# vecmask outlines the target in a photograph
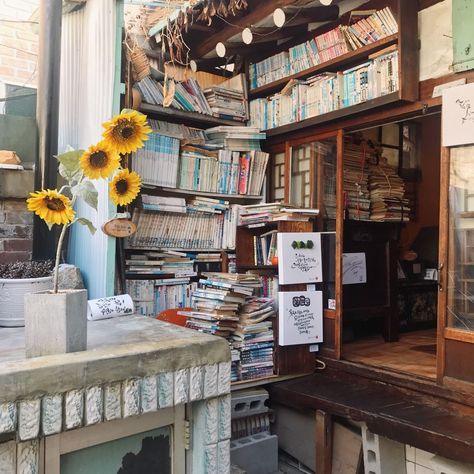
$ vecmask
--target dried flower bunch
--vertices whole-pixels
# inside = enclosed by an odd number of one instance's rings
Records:
[[[74,204],[78,197],[82,198],[92,208],[97,209],[98,195],[96,188],[91,180],[102,179],[110,179],[109,190],[110,197],[115,204],[124,206],[131,203],[138,195],[140,191],[141,181],[138,174],[125,168],[121,169],[120,155],[131,153],[144,146],[144,142],[149,138],[150,128],[144,115],[132,110],[125,110],[110,121],[103,124],[104,130],[101,141],[85,150],[72,150],[57,156],[59,163],[59,173],[69,183],[58,190],[45,189],[31,193],[27,201],[28,209],[44,220],[50,229],[54,224],[63,226],[58,243],[54,273],[53,290],[56,294],[58,290],[58,275],[59,259],[66,230],[69,226],[77,222],[88,227],[91,233],[95,233],[96,229],[89,220],[75,215]]]

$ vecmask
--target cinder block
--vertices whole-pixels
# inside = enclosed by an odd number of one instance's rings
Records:
[[[434,456],[431,460],[431,465],[435,474],[472,474],[474,471],[474,464],[467,464],[461,463],[443,458],[439,456]]]
[[[261,433],[253,436],[231,441],[230,445],[231,459],[231,463],[245,470],[249,474],[270,474],[278,471],[278,440],[277,436],[266,433]]]
[[[263,389],[253,389],[249,390],[245,390],[234,392],[232,394],[232,399],[231,403],[232,409],[232,419],[240,418],[269,412],[268,408],[265,404],[269,397],[269,395],[267,391]]]

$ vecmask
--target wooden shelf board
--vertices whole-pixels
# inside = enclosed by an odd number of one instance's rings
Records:
[[[315,74],[330,71],[345,69],[349,64],[354,63],[366,58],[372,54],[398,42],[398,34],[394,34],[369,45],[360,48],[337,57],[333,59],[304,70],[300,72],[269,83],[249,91],[249,99],[265,96],[269,95],[281,89],[292,79],[303,79]]]
[[[354,115],[379,107],[401,101],[398,91],[387,95],[366,101],[362,103],[340,109],[324,114],[312,117],[301,121],[288,124],[278,127],[266,130],[265,131],[268,138],[273,137],[300,130],[327,122],[334,121],[350,115]]]
[[[191,195],[196,196],[205,196],[213,198],[220,198],[231,201],[232,200],[262,200],[262,196],[233,194],[226,194],[210,192],[196,191],[184,189],[177,188],[173,188],[158,186],[150,184],[145,184],[141,187],[145,190],[153,190],[170,193],[177,194]]]
[[[272,270],[276,270],[278,269],[278,265],[237,265],[238,270],[239,269],[246,270],[267,270],[271,269]]]
[[[243,380],[239,381],[231,382],[231,391],[233,391],[251,388],[262,385],[290,380],[305,376],[311,374],[296,374],[294,375],[281,375],[283,376],[276,375],[250,380]]]
[[[196,112],[189,112],[147,103],[142,103],[140,107],[140,112],[141,112],[152,117],[156,117],[163,118],[171,122],[185,123],[187,125],[191,124],[200,127],[206,128],[223,125],[226,126],[245,126],[246,122],[241,122],[223,119],[216,117]]]

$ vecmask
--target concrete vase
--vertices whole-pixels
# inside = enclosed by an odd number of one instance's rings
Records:
[[[81,351],[86,350],[87,344],[87,290],[62,290],[56,294],[49,292],[30,293],[25,295],[25,333],[26,357],[36,357],[48,355]]]

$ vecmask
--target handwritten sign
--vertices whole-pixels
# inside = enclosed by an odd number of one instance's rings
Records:
[[[343,285],[367,283],[366,260],[365,253],[345,253],[342,255],[343,275]]]
[[[474,83],[450,88],[443,91],[442,116],[442,130],[443,146],[448,147],[474,143]]]
[[[321,248],[321,234],[313,232],[309,233],[277,233],[279,284],[315,283],[322,281]]]
[[[87,320],[96,320],[107,319],[115,317],[129,315],[134,313],[134,304],[131,295],[125,294],[101,298],[88,301]]]
[[[286,345],[309,344],[319,343],[323,341],[323,316],[322,295],[322,291],[296,291],[294,292],[279,292],[279,345],[286,346]]]
[[[128,237],[136,232],[137,229],[135,224],[131,221],[127,219],[119,218],[115,218],[105,223],[102,227],[103,232],[108,235],[114,237],[119,238]]]

